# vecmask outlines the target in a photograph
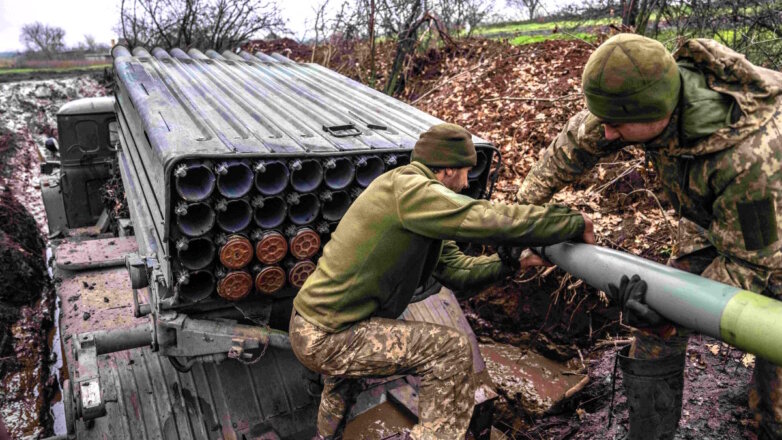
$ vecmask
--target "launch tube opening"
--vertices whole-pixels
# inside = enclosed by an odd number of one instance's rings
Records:
[[[218,212],[216,221],[219,227],[226,232],[238,232],[248,227],[252,219],[253,214],[251,206],[246,200],[240,199],[236,200],[230,200],[225,202],[224,209]]]
[[[319,186],[323,179],[323,169],[320,163],[315,160],[294,160],[291,165],[290,183],[294,190],[301,192],[309,192],[314,190]]]
[[[178,256],[181,263],[186,269],[193,270],[198,270],[203,269],[209,265],[214,259],[216,249],[214,244],[210,239],[203,237],[191,239],[187,241],[185,247],[178,251]]]
[[[356,182],[363,187],[367,187],[371,182],[385,171],[385,165],[381,157],[375,156],[360,157],[356,163]]]
[[[212,171],[205,164],[183,164],[175,170],[175,188],[180,197],[186,201],[195,202],[204,200],[211,195],[215,187],[216,179]]]
[[[288,217],[295,225],[305,225],[310,223],[315,220],[320,209],[320,204],[317,196],[313,194],[298,194],[298,203],[290,204],[288,208]]]
[[[355,168],[353,163],[349,158],[342,157],[328,160],[325,166],[324,181],[327,187],[334,190],[339,190],[345,188],[353,181],[355,174]]]
[[[217,188],[219,193],[224,196],[230,198],[237,198],[246,195],[252,189],[254,177],[253,172],[247,164],[242,162],[226,162],[217,166]]]
[[[287,187],[290,176],[290,172],[288,168],[284,163],[277,161],[271,161],[267,162],[261,162],[256,165],[255,185],[260,194],[269,195],[279,194]]]
[[[253,216],[255,223],[260,227],[266,229],[277,227],[282,224],[286,217],[287,211],[287,207],[285,201],[280,197],[273,196],[260,199],[256,205]]]
[[[330,200],[324,200],[322,210],[323,218],[328,221],[337,221],[342,218],[352,202],[350,195],[346,192],[342,191],[335,191],[331,193]]]
[[[177,226],[183,234],[193,237],[202,235],[211,230],[215,223],[215,212],[205,203],[199,202],[186,205],[180,205],[177,210]]]
[[[178,289],[180,297],[183,301],[190,302],[197,302],[209,297],[215,288],[215,281],[213,275],[207,271],[201,270],[187,274],[186,279],[178,284]]]
[[[261,237],[256,246],[256,257],[262,264],[274,264],[282,260],[288,254],[288,242],[278,231],[266,231]]]
[[[471,179],[477,178],[479,176],[484,172],[488,164],[488,157],[484,151],[478,150],[477,153],[477,160],[476,165],[471,168],[468,172],[468,178]]]
[[[270,266],[268,267],[264,267],[257,275],[255,279],[255,286],[258,291],[264,294],[272,294],[280,290],[285,285],[286,279],[286,275],[284,270],[277,266]]]

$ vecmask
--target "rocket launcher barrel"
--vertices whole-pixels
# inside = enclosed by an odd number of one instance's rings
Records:
[[[333,192],[326,190],[320,194],[320,198],[322,201],[322,215],[325,220],[330,221],[338,221],[343,217],[352,202],[352,199],[348,193],[344,191],[333,191]]]
[[[204,200],[212,194],[216,184],[216,177],[207,164],[201,163],[189,163],[179,165],[174,172],[175,180],[175,188],[180,197],[187,201],[194,202]]]
[[[356,160],[356,182],[362,187],[367,187],[373,180],[384,172],[385,172],[385,163],[381,157],[375,156],[364,156]]]
[[[304,193],[315,190],[322,182],[324,173],[321,165],[317,160],[311,159],[297,159],[290,162],[290,183],[294,190]]]
[[[188,204],[184,202],[180,202],[175,209],[176,219],[176,223],[181,232],[186,235],[192,237],[202,235],[211,230],[215,223],[216,217],[215,213],[207,203],[199,202]]]
[[[324,182],[328,188],[335,190],[339,190],[347,187],[353,180],[355,176],[355,167],[352,161],[346,157],[338,157],[336,158],[328,159],[324,164],[325,171],[324,174]]]
[[[236,198],[241,197],[247,194],[253,186],[254,176],[253,171],[247,163],[240,161],[227,161],[218,164],[215,168],[217,179],[216,185],[219,193],[225,197],[230,198]]]
[[[287,187],[290,176],[290,171],[284,163],[279,161],[261,161],[255,164],[255,186],[260,193],[266,195],[273,195],[281,193]]]
[[[235,199],[233,200],[221,200],[216,203],[215,208],[217,212],[217,217],[216,221],[218,226],[223,230],[230,233],[238,232],[248,227],[252,221],[253,215],[253,211],[248,201],[244,199]]]
[[[215,288],[215,280],[213,275],[209,271],[203,270],[188,272],[183,272],[179,277],[177,288],[180,298],[186,302],[197,302],[209,297]]]
[[[278,196],[263,197],[259,196],[252,200],[254,210],[253,219],[258,226],[264,229],[276,228],[282,224],[286,218],[287,214],[287,206],[282,197]]]
[[[288,216],[292,223],[299,225],[305,225],[314,221],[318,214],[320,209],[320,203],[318,198],[315,194],[309,193],[303,194],[291,193],[287,195],[288,211]]]
[[[212,240],[206,237],[202,237],[189,239],[182,237],[176,243],[176,248],[180,263],[187,269],[192,270],[198,270],[206,268],[213,261],[216,251],[216,247]]]
[[[608,284],[619,284],[622,275],[638,274],[648,285],[645,301],[654,310],[672,322],[726,342],[740,349],[753,353],[778,365],[782,365],[782,303],[777,300],[625,253],[593,245],[569,243],[560,244],[538,248],[538,252],[557,265],[597,289],[608,291]]]

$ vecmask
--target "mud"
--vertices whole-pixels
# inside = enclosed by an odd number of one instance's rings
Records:
[[[54,292],[47,272],[45,252],[46,219],[39,188],[40,158],[37,147],[48,137],[57,137],[55,114],[61,105],[76,98],[104,94],[106,89],[91,77],[79,76],[60,80],[15,82],[0,84],[0,267],[4,267],[0,274],[0,378],[0,414],[12,438],[36,438],[53,434],[50,405],[60,390],[56,374],[61,356],[53,355],[51,347],[60,343],[53,331],[55,303]]]

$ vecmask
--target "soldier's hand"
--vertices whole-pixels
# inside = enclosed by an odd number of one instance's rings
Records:
[[[581,212],[583,218],[585,223],[584,234],[583,232],[582,240],[584,243],[591,244],[595,244],[595,238],[594,227],[592,219],[587,215],[585,213]]]
[[[551,263],[530,249],[524,249],[523,251],[521,247],[501,246],[498,247],[497,252],[501,260],[509,267],[513,268],[515,271],[524,270],[530,267],[545,266],[552,266],[552,263]]]
[[[625,275],[623,275],[618,286],[614,284],[609,284],[607,293],[622,311],[628,324],[636,327],[643,326],[656,326],[665,323],[666,320],[645,303],[645,297],[648,285],[637,274],[629,278]]]
[[[521,269],[524,270],[531,267],[537,267],[541,266],[550,267],[554,265],[552,263],[537,253],[530,249],[526,249],[520,254],[520,259]]]

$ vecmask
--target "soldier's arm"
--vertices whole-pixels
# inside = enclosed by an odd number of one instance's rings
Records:
[[[407,177],[395,186],[398,216],[403,227],[417,234],[434,239],[496,244],[502,243],[523,246],[545,245],[582,237],[585,227],[585,221],[580,212],[563,206],[510,205],[474,199],[451,191],[441,184],[421,176]]]
[[[774,151],[769,148],[764,158],[745,158],[752,165],[737,174],[723,190],[712,205],[714,219],[708,231],[709,239],[721,255],[703,272],[704,276],[762,294],[767,285],[770,273],[778,273],[782,267],[782,196],[782,169],[777,164],[782,163],[782,151]]]
[[[482,286],[502,279],[506,276],[511,274],[516,270],[504,264],[496,254],[488,256],[468,256],[461,252],[455,242],[449,240],[443,242],[443,248],[440,259],[433,276],[444,285],[454,290],[464,290]]]
[[[543,152],[540,158],[533,166],[516,195],[518,203],[542,204],[547,202],[558,191],[563,187],[573,182],[586,171],[592,168],[601,157],[618,150],[627,145],[623,142],[617,141],[609,141],[604,138],[604,131],[600,121],[585,109],[571,118],[561,132]]]

